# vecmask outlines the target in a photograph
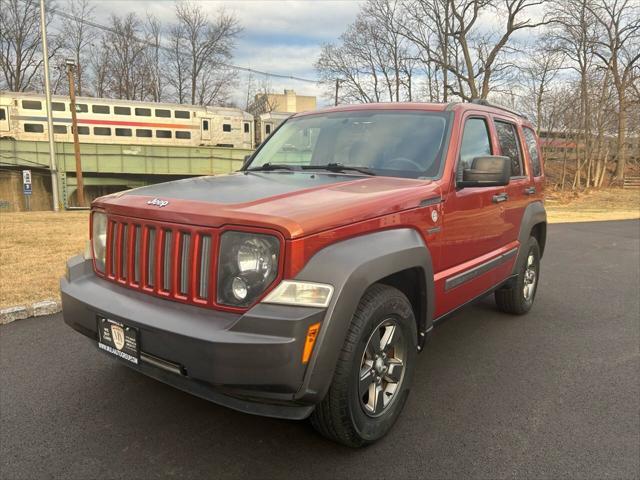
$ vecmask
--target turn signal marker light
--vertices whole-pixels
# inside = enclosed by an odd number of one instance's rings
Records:
[[[315,342],[320,328],[320,323],[316,323],[309,326],[307,333],[302,356],[302,363],[304,364],[308,363],[309,360],[312,353]]]

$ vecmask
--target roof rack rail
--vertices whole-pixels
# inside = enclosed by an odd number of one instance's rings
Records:
[[[513,109],[506,107],[502,105],[493,103],[485,99],[475,98],[477,99],[472,99],[470,103],[478,105],[486,106],[496,108],[510,113],[518,116],[525,119],[529,119],[526,115]]]

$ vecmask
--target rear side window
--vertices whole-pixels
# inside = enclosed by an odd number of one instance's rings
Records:
[[[151,109],[149,108],[135,108],[135,115],[138,116],[151,116]]]
[[[488,127],[486,119],[480,118],[470,118],[465,123],[460,152],[460,163],[463,169],[467,169],[471,168],[473,158],[492,154]]]
[[[170,118],[171,114],[170,110],[162,109],[156,109],[155,112],[155,116],[157,117]]]
[[[524,128],[523,131],[525,140],[531,163],[533,173],[535,177],[541,176],[541,164],[539,152],[535,134],[530,128]]]
[[[176,131],[175,135],[176,139],[190,139],[191,137],[191,133],[187,131]]]
[[[177,110],[175,111],[174,112],[174,116],[175,118],[188,119],[190,118],[190,113],[189,111],[185,111]]]
[[[156,130],[156,138],[171,138],[172,136],[171,131],[169,130]]]
[[[55,125],[54,123],[53,128],[54,134],[66,134],[67,132],[67,127],[63,125]]]
[[[61,102],[52,102],[52,110],[55,111],[65,111],[65,104]]]
[[[119,115],[130,115],[131,113],[131,108],[129,107],[114,106],[114,114]]]
[[[521,148],[520,147],[515,124],[499,121],[495,121],[496,130],[501,150],[503,155],[509,157],[511,161],[511,177],[523,176],[524,172],[522,166]]]
[[[131,137],[132,135],[132,130],[128,128],[116,128],[115,130],[115,134],[116,136],[120,136]]]

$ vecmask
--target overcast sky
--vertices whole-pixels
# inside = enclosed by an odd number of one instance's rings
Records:
[[[213,17],[221,8],[236,15],[243,28],[234,57],[234,64],[271,72],[314,79],[316,75],[313,66],[319,54],[321,44],[335,40],[356,17],[361,1],[357,0],[244,0],[211,1],[200,0],[199,4]],[[174,0],[92,0],[97,23],[105,23],[112,12],[121,15],[134,11],[143,18],[149,11],[165,24],[175,21]],[[292,88],[301,94],[320,94],[317,85],[273,78],[269,80],[272,90],[276,91],[285,88]],[[246,75],[242,74],[239,79],[246,83]],[[64,9],[65,0],[57,4]]]

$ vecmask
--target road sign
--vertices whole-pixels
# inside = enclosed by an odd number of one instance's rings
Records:
[[[23,184],[23,194],[26,195],[32,195],[32,185],[30,184]]]
[[[22,171],[23,179],[23,185],[31,185],[32,183],[32,181],[31,170],[24,170]]]

